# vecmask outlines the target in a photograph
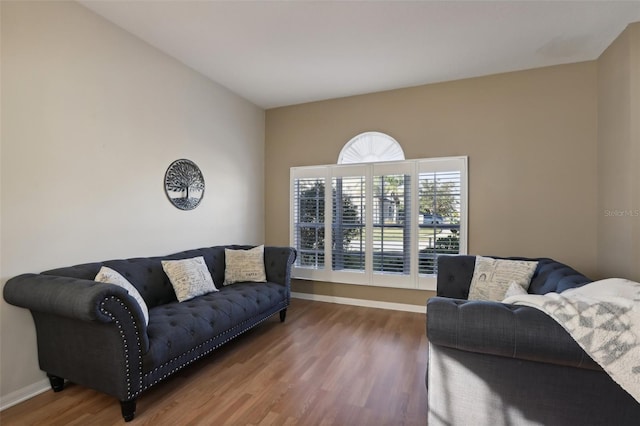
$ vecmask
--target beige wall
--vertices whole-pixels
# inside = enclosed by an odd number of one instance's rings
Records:
[[[262,183],[264,154],[264,111],[198,74],[74,2],[1,2],[2,71],[1,258],[1,283],[18,274],[90,261],[137,256],[160,255],[186,249],[225,243],[261,243],[264,237],[264,196]],[[1,355],[0,374],[2,405],[42,385],[43,374],[38,367],[33,321],[28,311],[8,305],[1,301]],[[191,212],[179,211],[168,202],[163,191],[163,176],[168,165],[177,158],[190,158],[201,167],[207,186],[201,205]]]
[[[598,272],[601,277],[621,277],[640,281],[640,68],[640,22],[630,26],[612,43],[598,60],[598,192],[599,196],[598,233]]]
[[[595,274],[597,230],[597,66],[594,61],[417,87],[268,110],[266,114],[266,223],[266,241],[271,244],[288,244],[289,167],[336,163],[340,150],[347,141],[358,133],[373,130],[390,134],[402,145],[407,159],[469,155],[469,252],[473,254],[542,257],[550,257],[569,264],[586,274]],[[301,281],[294,283],[294,291],[423,305],[432,292],[365,287]]]

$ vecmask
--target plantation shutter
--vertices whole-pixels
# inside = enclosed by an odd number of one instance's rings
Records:
[[[325,266],[325,188],[326,177],[322,176],[324,169],[311,168],[307,170],[298,170],[298,173],[292,173],[291,215],[293,220],[292,237],[293,244],[298,252],[294,267],[304,270],[323,270]],[[309,278],[314,274],[310,271]]]
[[[437,260],[439,256],[461,254],[461,225],[463,221],[463,202],[467,201],[463,193],[463,173],[466,171],[455,162],[441,163],[422,164],[418,177],[419,211],[419,249],[418,253],[419,263],[419,274],[424,275],[437,274]]]
[[[373,260],[372,265],[373,281],[381,285],[403,286],[410,285],[412,248],[412,174],[414,170],[413,163],[406,162],[373,164],[372,187],[372,252]]]
[[[344,177],[334,177],[332,181],[333,199],[332,224],[332,266],[334,271],[354,271],[365,272],[365,229],[366,219],[365,215],[366,195],[365,176],[346,176]]]
[[[360,164],[296,167],[291,169],[290,192],[290,241],[299,253],[291,274],[294,278],[354,284],[435,290],[436,286],[437,260],[440,255],[466,254],[467,222],[467,157],[448,157],[443,158]]]

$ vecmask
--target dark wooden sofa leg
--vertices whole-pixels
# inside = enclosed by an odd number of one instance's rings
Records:
[[[133,400],[125,401],[120,401],[122,414],[124,421],[127,422],[133,420],[135,414],[136,408],[136,401],[134,398]]]
[[[281,322],[284,322],[286,318],[287,309],[282,309],[284,310],[279,311],[280,319]]]
[[[63,390],[64,386],[64,379],[60,377],[50,374],[46,374],[49,379],[51,387],[54,392],[59,392]]]

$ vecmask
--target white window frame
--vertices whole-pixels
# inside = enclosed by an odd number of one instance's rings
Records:
[[[420,233],[419,220],[419,173],[460,171],[460,209],[459,254],[467,254],[468,226],[468,156],[458,156],[390,162],[302,167],[293,167],[290,171],[290,244],[295,247],[295,204],[294,193],[296,179],[307,178],[323,178],[325,183],[325,214],[324,218],[325,234],[325,245],[324,268],[301,267],[294,264],[292,271],[292,277],[299,279],[386,287],[431,290],[436,290],[437,274],[419,274],[419,237]],[[410,242],[411,246],[409,274],[399,274],[373,272],[373,176],[400,174],[409,175],[411,180]],[[332,270],[333,258],[332,247],[333,177],[365,176],[366,193],[365,226],[365,272],[356,271]]]

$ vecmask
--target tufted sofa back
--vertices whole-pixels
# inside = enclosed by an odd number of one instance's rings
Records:
[[[538,261],[538,265],[534,274],[528,291],[532,294],[545,294],[551,292],[561,292],[572,287],[579,287],[592,281],[569,266],[548,258],[533,258],[513,257],[503,258],[491,256],[500,259]],[[457,256],[439,256],[438,261],[437,296],[461,299],[467,299],[475,265],[476,256],[466,255]]]
[[[44,271],[43,274],[69,277],[89,280],[93,280],[103,265],[115,270],[125,277],[139,292],[149,308],[169,303],[176,300],[176,296],[172,286],[161,265],[161,260],[175,260],[203,256],[216,286],[220,289],[224,280],[225,260],[224,248],[237,249],[248,249],[254,246],[245,246],[231,245],[189,250],[165,256],[142,258],[136,258],[90,263]]]

